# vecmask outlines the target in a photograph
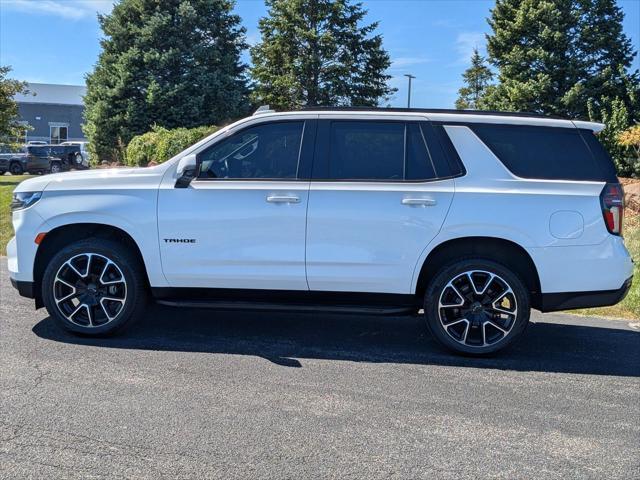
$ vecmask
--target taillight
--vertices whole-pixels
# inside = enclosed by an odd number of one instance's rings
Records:
[[[624,195],[622,185],[615,183],[608,183],[604,187],[600,197],[604,220],[607,228],[610,233],[616,235],[621,235],[622,233],[624,210]]]

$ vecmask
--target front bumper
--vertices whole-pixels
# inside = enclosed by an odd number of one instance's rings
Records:
[[[35,290],[35,286],[34,282],[26,281],[20,281],[10,278],[12,286],[18,290],[19,295],[28,298],[32,299],[36,298]]]
[[[602,291],[572,292],[541,294],[538,304],[540,311],[545,312],[609,306],[614,305],[623,300],[631,288],[633,277],[629,277],[619,289]]]

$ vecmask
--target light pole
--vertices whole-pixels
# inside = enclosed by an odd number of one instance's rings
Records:
[[[412,79],[415,79],[416,77],[410,74],[405,74],[404,77],[405,75],[408,79],[408,91],[407,108],[411,108],[411,93]]]

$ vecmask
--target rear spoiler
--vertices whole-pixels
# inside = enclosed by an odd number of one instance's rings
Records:
[[[574,125],[579,129],[585,129],[592,130],[593,133],[596,134],[602,131],[605,127],[605,125],[601,123],[584,121],[573,121]]]

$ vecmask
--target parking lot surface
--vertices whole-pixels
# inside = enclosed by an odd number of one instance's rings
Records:
[[[640,478],[640,333],[633,322],[557,315],[536,315],[523,340],[513,349],[491,359],[454,357],[439,347],[423,329],[419,318],[195,311],[150,306],[144,320],[116,338],[94,339],[72,336],[57,329],[44,310],[34,311],[32,302],[19,297],[10,286],[5,259],[0,260],[0,478],[363,478]]]

